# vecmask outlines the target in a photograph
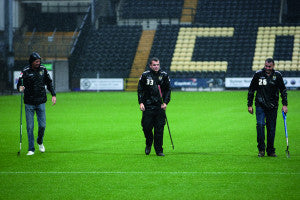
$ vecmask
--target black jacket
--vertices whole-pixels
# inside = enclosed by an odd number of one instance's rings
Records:
[[[47,100],[45,85],[46,85],[52,96],[56,96],[52,83],[52,79],[51,79],[47,70],[44,66],[41,65],[38,69],[34,69],[29,66],[25,67],[21,73],[17,86],[19,90],[19,86],[23,85],[25,87],[24,94],[24,102],[25,104],[38,105],[46,102]]]
[[[280,90],[282,101],[282,105],[288,106],[287,97],[287,90],[283,81],[283,79],[281,73],[277,71],[273,70],[270,76],[267,76],[265,69],[264,68],[261,70],[257,71],[254,75],[249,88],[248,93],[248,107],[252,105],[255,91],[257,91],[255,99],[255,105],[267,109],[277,109],[278,107],[279,96],[279,92]]]
[[[160,108],[161,104],[162,104],[159,91],[158,89],[158,85],[160,85],[163,99],[164,103],[168,104],[170,101],[171,90],[169,77],[167,73],[161,70],[160,69],[157,73],[151,69],[149,70],[144,72],[141,76],[138,85],[138,100],[139,104],[142,103],[144,104],[146,110],[151,109]]]

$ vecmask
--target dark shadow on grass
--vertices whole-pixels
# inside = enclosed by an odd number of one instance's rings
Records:
[[[95,150],[68,150],[64,151],[47,151],[46,153],[52,154],[50,153],[67,154],[96,154],[113,155],[141,155],[146,156],[145,153],[141,152],[142,153],[136,153],[132,154],[128,152],[120,153],[122,152],[106,152],[108,151],[103,152]],[[201,152],[179,152],[173,151],[175,152],[167,152],[164,154],[169,155],[216,155],[215,153]],[[151,152],[150,156],[151,155],[156,155],[155,152]]]
[[[238,154],[222,152],[179,152],[173,151],[175,152],[168,152],[164,154],[169,155],[195,155],[212,156],[226,156],[243,157],[257,157],[257,155],[255,154],[252,155],[248,154]]]
[[[98,154],[98,151],[92,150],[67,150],[63,151],[49,151],[45,152],[48,154],[49,152],[49,154],[53,153],[64,154],[69,154],[67,153],[72,154]]]
[[[110,152],[107,151],[103,152],[105,151],[89,150],[70,150],[66,151],[48,151],[45,153],[50,154],[87,154],[104,155],[128,155],[143,156],[147,156],[143,153],[136,153],[134,154],[126,152],[114,152],[110,151]]]
[[[173,151],[175,152],[171,152],[165,153],[168,155],[210,155],[213,153],[201,152],[179,152]]]
[[[105,155],[121,155],[125,156],[124,155],[130,156],[128,155],[135,156],[143,156],[147,157],[144,152],[139,152],[135,153],[129,152],[124,151],[124,152],[103,151],[91,150],[66,150],[64,151],[48,151],[44,154],[86,154]],[[255,154],[251,155],[249,154],[245,155],[229,153],[215,152],[183,152],[171,151],[169,152],[165,152],[165,156],[174,156],[189,155],[208,156],[226,156],[245,157],[257,157],[257,155]],[[151,154],[147,156],[156,156],[155,152],[151,152]]]

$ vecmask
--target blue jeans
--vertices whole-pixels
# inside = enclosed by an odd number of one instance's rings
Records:
[[[46,124],[45,103],[37,105],[35,105],[25,104],[26,120],[27,127],[28,143],[29,146],[28,151],[35,151],[34,144],[34,133],[33,135],[34,127],[34,117],[35,111],[37,115],[38,127],[38,133],[37,142],[38,144],[42,144],[43,142],[44,133],[46,125]]]
[[[274,153],[275,153],[274,143],[275,137],[276,124],[277,116],[277,109],[273,109],[269,110],[263,108],[259,106],[256,106],[257,133],[257,141],[258,145],[257,146],[259,151],[265,151],[265,124],[267,127],[267,148],[266,150],[268,155]]]

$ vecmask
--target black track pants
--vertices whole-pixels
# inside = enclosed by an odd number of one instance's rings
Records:
[[[143,128],[144,133],[146,140],[146,145],[151,147],[154,140],[154,148],[157,154],[158,153],[163,152],[163,147],[162,149],[163,143],[163,136],[165,121],[165,112],[164,110],[159,108],[160,109],[152,110],[146,110],[143,112],[142,121],[141,123]],[[152,131],[153,130],[154,127],[154,136]]]

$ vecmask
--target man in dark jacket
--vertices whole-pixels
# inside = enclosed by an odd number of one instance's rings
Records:
[[[40,152],[45,152],[45,148],[43,144],[44,133],[46,125],[45,104],[47,100],[45,85],[46,85],[52,96],[53,106],[56,102],[56,94],[53,87],[51,78],[46,68],[41,65],[41,58],[38,53],[35,52],[30,55],[29,60],[29,66],[25,67],[21,73],[18,82],[17,87],[20,92],[24,92],[24,98],[26,118],[27,129],[28,141],[29,146],[27,155],[33,155],[35,150],[34,143],[34,136],[33,132],[34,126],[34,115],[36,111],[37,116],[38,126],[38,134],[37,141],[39,148]]]
[[[140,110],[143,111],[142,122],[141,122],[146,140],[145,154],[148,155],[150,154],[153,141],[154,139],[154,148],[156,152],[157,156],[164,156],[163,151],[163,136],[165,121],[166,117],[165,112],[167,105],[170,101],[170,96],[171,92],[170,81],[168,74],[160,69],[160,62],[158,58],[152,58],[150,62],[150,70],[146,71],[141,75],[138,86],[138,99],[140,106]],[[161,99],[159,88],[161,89],[163,103]],[[152,131],[152,130],[154,127],[154,137]]]
[[[279,90],[281,94],[282,104],[283,105],[282,110],[286,113],[288,112],[287,105],[288,105],[287,98],[287,90],[284,84],[282,76],[280,72],[274,70],[274,60],[271,58],[266,59],[264,69],[260,70],[255,73],[251,82],[248,93],[248,112],[253,115],[253,100],[255,91],[256,91],[255,104],[256,108],[257,134],[257,140],[258,144],[257,146],[259,151],[258,156],[262,158],[265,154],[265,123],[267,127],[267,146],[266,151],[268,156],[277,157],[275,153],[274,143],[276,126],[277,115],[279,96]]]

